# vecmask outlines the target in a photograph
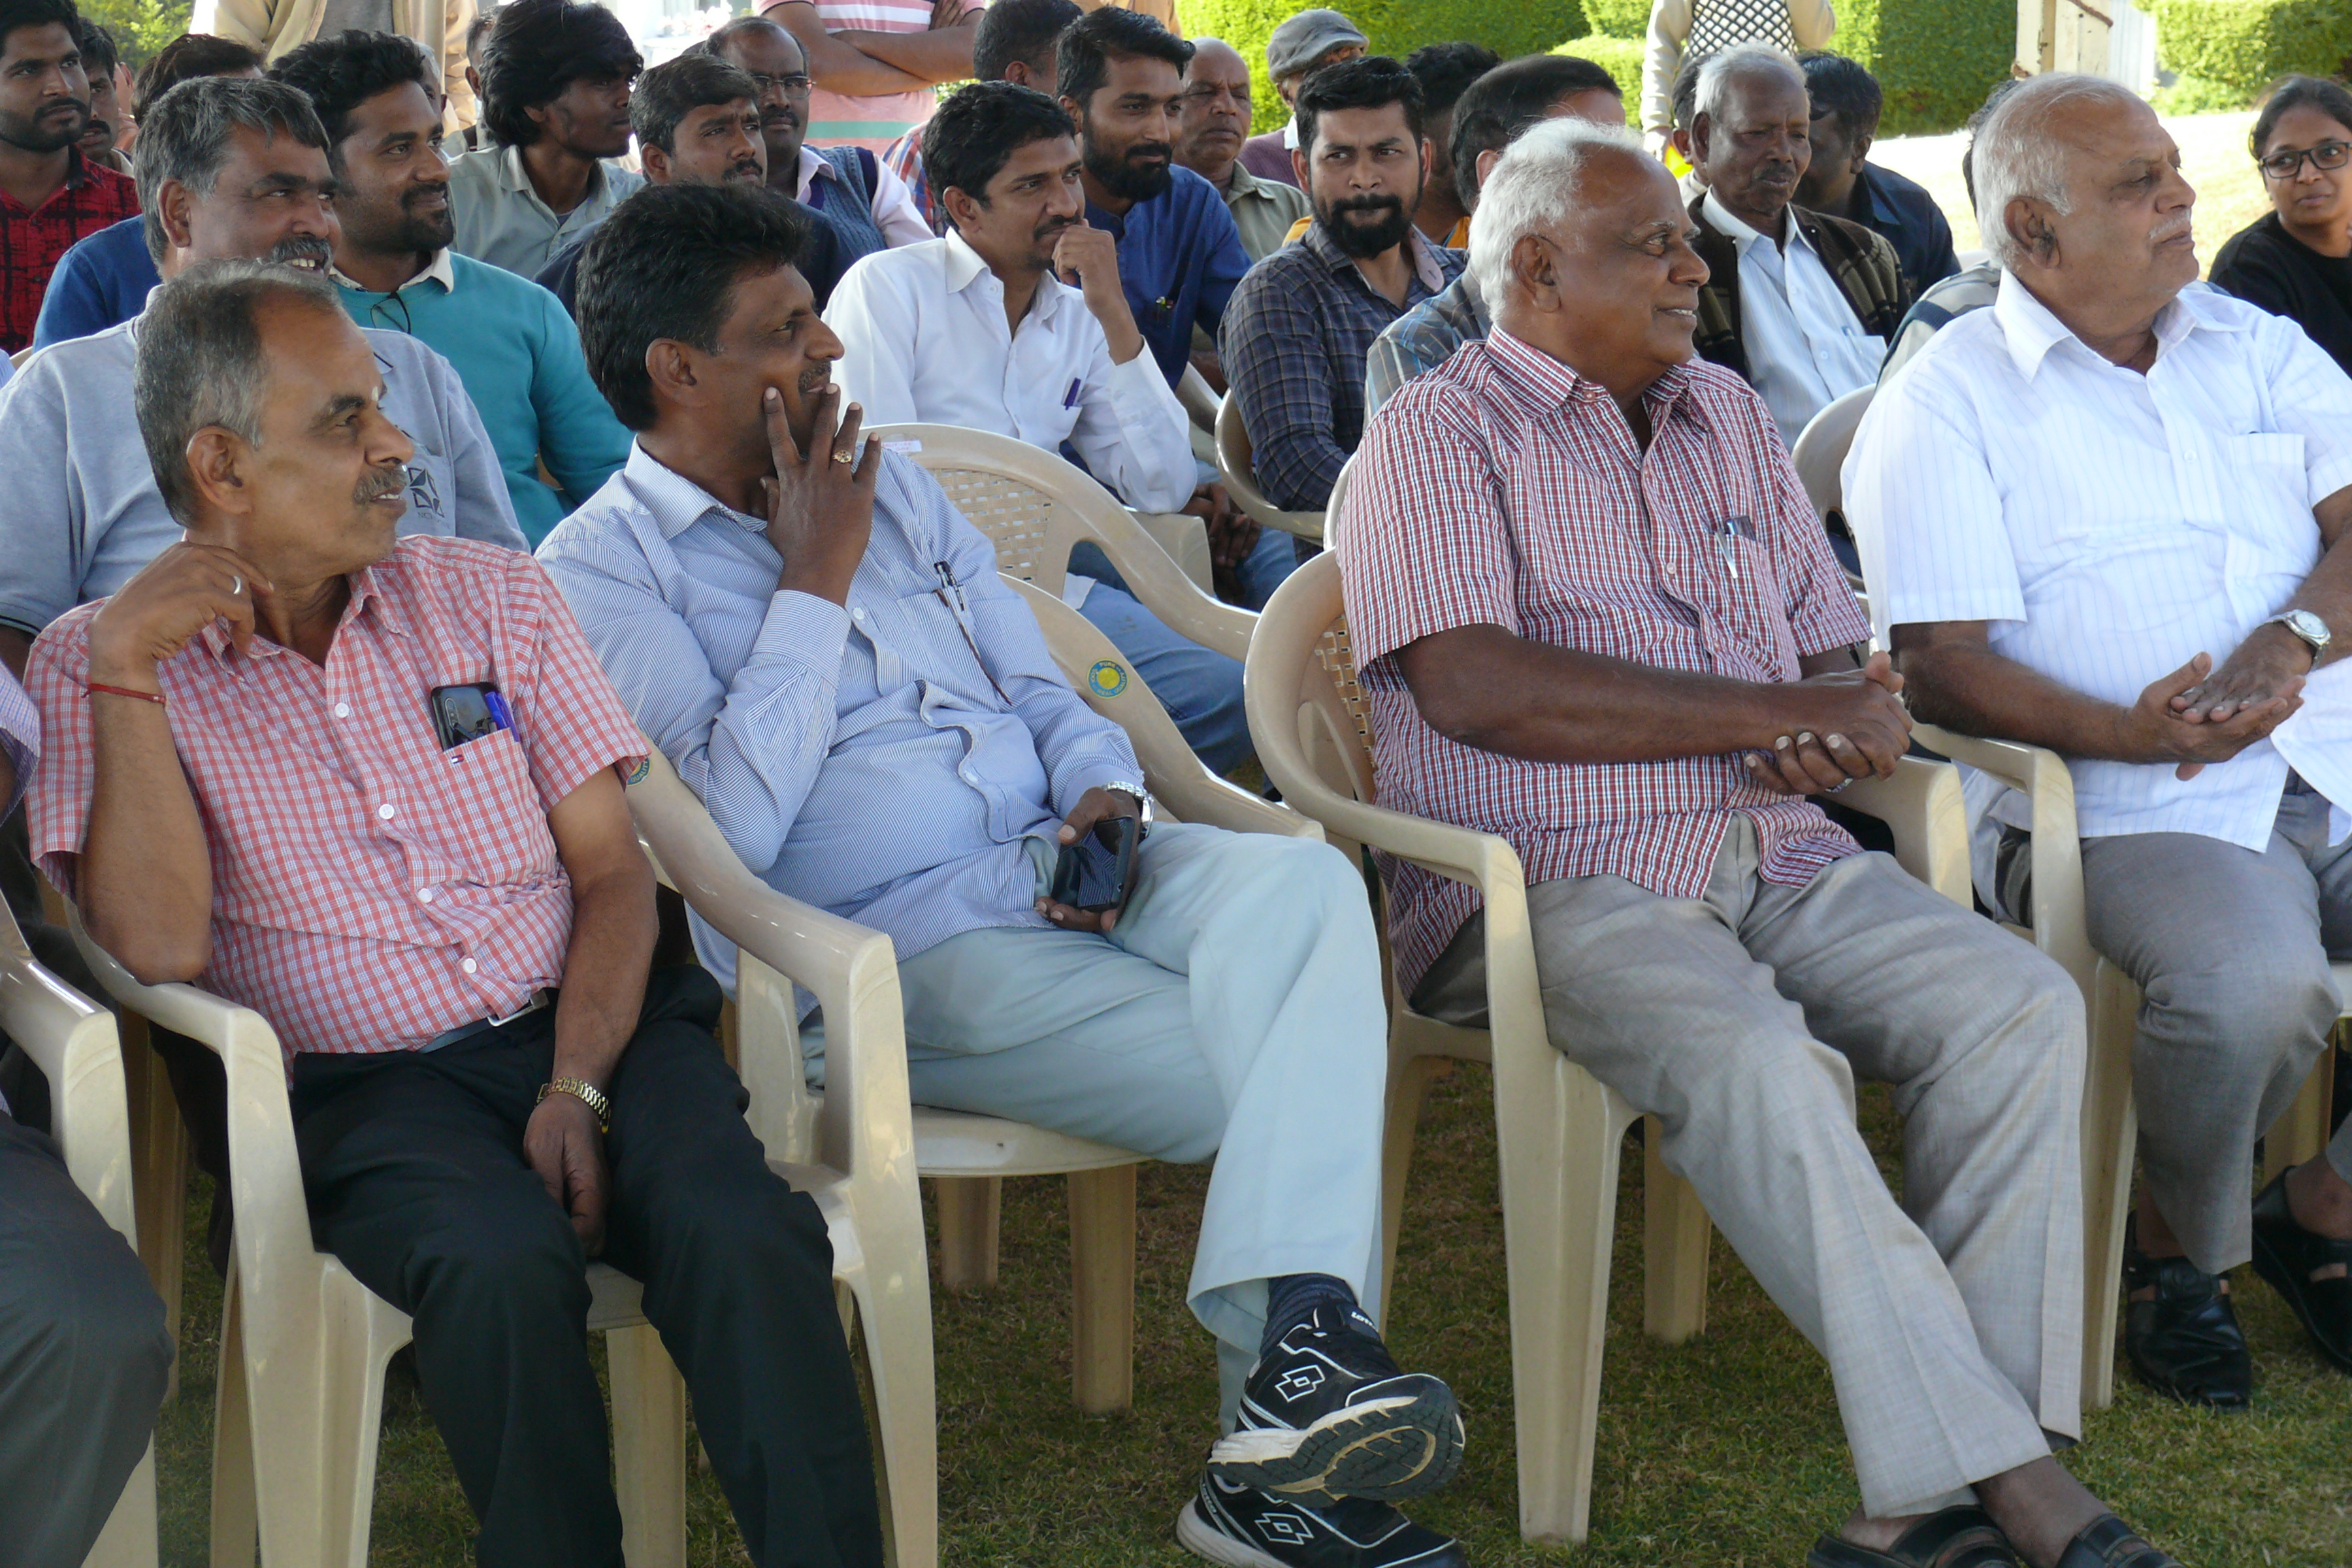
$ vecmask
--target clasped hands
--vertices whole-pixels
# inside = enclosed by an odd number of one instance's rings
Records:
[[[2131,723],[2142,744],[2144,762],[2174,762],[2178,779],[2189,780],[2210,763],[2225,762],[2268,735],[2302,706],[2301,691],[2315,658],[2309,646],[2283,626],[2273,623],[2256,627],[2216,669],[2210,655],[2201,651],[2179,669],[2147,687],[2132,710]]]
[[[1762,788],[1784,795],[1833,794],[1860,777],[1890,777],[1908,747],[1912,721],[1899,696],[1905,684],[1885,653],[1877,652],[1860,668],[1822,673],[1774,689],[1783,705],[1780,721],[1785,726],[1771,752],[1749,751],[1744,757],[1750,780]]]

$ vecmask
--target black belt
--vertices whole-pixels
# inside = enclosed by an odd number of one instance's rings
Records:
[[[444,1032],[420,1048],[424,1052],[435,1051],[463,1041],[487,1031],[501,1028],[520,1019],[555,1004],[557,993],[552,987],[534,992],[520,1006],[503,1016],[477,1020]]]

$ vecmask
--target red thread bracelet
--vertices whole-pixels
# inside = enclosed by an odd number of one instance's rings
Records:
[[[159,692],[149,692],[91,681],[86,683],[86,689],[91,694],[103,693],[135,699],[161,705],[166,705],[166,698]]]

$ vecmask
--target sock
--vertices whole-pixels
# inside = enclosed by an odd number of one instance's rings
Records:
[[[1268,1306],[1260,1354],[1270,1354],[1283,1335],[1308,1320],[1319,1307],[1331,1306],[1336,1317],[1342,1317],[1360,1307],[1354,1292],[1343,1279],[1322,1274],[1295,1274],[1268,1279]]]

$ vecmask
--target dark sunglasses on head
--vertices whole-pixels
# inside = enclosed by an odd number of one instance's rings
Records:
[[[2304,161],[2307,158],[2318,170],[2330,171],[2343,168],[2352,154],[2352,145],[2341,141],[2329,141],[2302,151],[2283,151],[2257,161],[2264,174],[2274,182],[2291,180],[2296,176]]]

